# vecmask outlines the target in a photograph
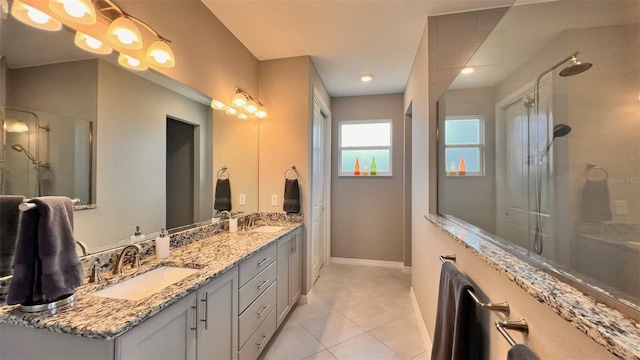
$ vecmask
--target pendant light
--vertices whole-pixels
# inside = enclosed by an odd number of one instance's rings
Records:
[[[124,15],[122,15],[112,22],[108,29],[107,38],[112,44],[124,49],[133,50],[139,50],[143,47],[141,34],[135,22]]]
[[[86,25],[92,25],[96,23],[96,12],[91,0],[49,0],[49,7],[54,13],[65,19],[75,23]]]
[[[97,54],[110,54],[113,49],[100,41],[94,38],[79,31],[76,32],[74,40],[74,44],[80,48],[86,51]]]
[[[128,55],[121,53],[120,52],[118,59],[118,63],[122,66],[132,70],[141,71],[147,70],[148,66],[140,61],[140,60],[134,58]]]
[[[146,54],[146,58],[147,62],[153,65],[164,67],[175,67],[175,59],[173,53],[164,39],[158,39],[150,45],[148,49]]]
[[[39,29],[49,31],[56,31],[62,29],[62,24],[45,13],[18,0],[14,0],[11,9],[11,15],[20,22]]]

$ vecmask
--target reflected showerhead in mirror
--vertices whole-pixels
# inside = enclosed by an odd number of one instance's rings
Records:
[[[37,161],[35,157],[27,150],[21,145],[19,144],[15,144],[11,146],[12,149],[18,152],[23,152],[34,164],[38,162]]]
[[[563,77],[573,76],[579,74],[588,70],[592,67],[592,64],[587,62],[581,62],[577,60],[576,56],[572,56],[570,60],[570,64],[562,70],[560,71],[559,75]]]
[[[572,130],[572,129],[569,125],[563,124],[558,124],[554,126],[553,132],[553,136],[551,140],[547,142],[545,146],[545,150],[544,152],[545,154],[549,152],[553,143],[556,138],[563,137],[569,134]]]

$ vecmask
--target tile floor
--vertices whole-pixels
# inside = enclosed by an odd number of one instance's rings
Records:
[[[335,359],[339,360],[374,359],[430,359],[430,352],[423,342],[410,299],[409,290],[411,276],[399,269],[332,264],[324,266],[313,289],[314,299],[308,304],[298,304],[292,311],[261,356],[263,360]]]

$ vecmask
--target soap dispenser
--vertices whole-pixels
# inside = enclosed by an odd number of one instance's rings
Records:
[[[140,231],[140,226],[135,226],[136,229],[134,233],[130,238],[130,240],[131,244],[139,242],[145,240],[145,235],[143,235]]]
[[[155,239],[155,249],[157,258],[162,259],[169,257],[170,239],[165,229],[166,228],[161,228],[160,236]]]

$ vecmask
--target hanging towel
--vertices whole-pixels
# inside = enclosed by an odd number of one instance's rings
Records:
[[[300,213],[300,195],[299,184],[297,179],[285,179],[284,199],[283,206],[283,210],[287,213]]]
[[[29,201],[36,204],[36,208],[23,212],[21,218],[13,265],[13,277],[9,285],[7,303],[30,305],[46,303],[73,293],[75,288],[83,283],[83,272],[81,264],[76,253],[76,245],[73,235],[73,206],[70,198],[64,197],[40,197]]]
[[[231,200],[230,183],[229,179],[218,179],[216,185],[215,195],[214,208],[219,211],[231,211]]]
[[[482,336],[480,326],[476,318],[476,304],[466,291],[474,289],[468,279],[450,262],[446,262],[442,265],[440,281],[435,329],[432,352],[432,360],[467,359],[476,359],[482,356],[481,341]]]
[[[610,200],[607,179],[597,180],[591,180],[587,179],[584,186],[582,194],[582,220],[586,222],[604,222],[612,219],[612,215],[610,205]]]
[[[507,356],[507,360],[539,360],[536,354],[531,351],[527,346],[520,344],[516,344],[509,350]]]
[[[0,195],[0,219],[2,219],[2,224],[0,224],[0,276],[11,274],[11,268],[18,230],[20,214],[18,207],[24,200],[24,197],[19,195]]]

